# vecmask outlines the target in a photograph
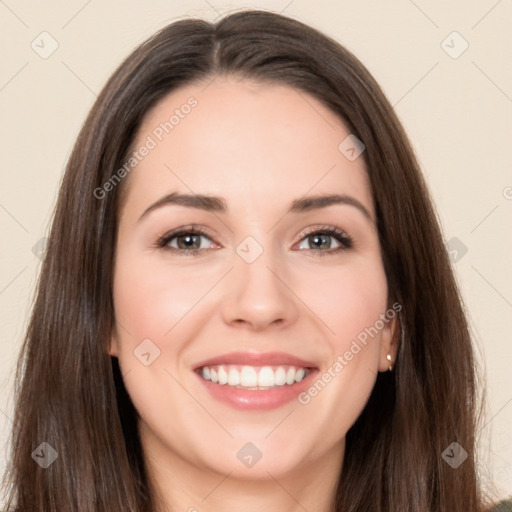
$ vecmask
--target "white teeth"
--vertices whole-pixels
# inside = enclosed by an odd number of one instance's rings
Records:
[[[248,366],[244,366],[240,374],[240,384],[245,387],[254,387],[258,385],[258,379],[256,371],[253,367]]]
[[[201,374],[204,379],[220,385],[226,385],[241,388],[270,388],[278,386],[291,385],[304,379],[310,371],[304,368],[291,366],[284,367],[282,366],[275,367],[269,366],[259,367],[231,365],[216,365],[211,367],[203,366]]]
[[[235,369],[231,369],[229,370],[228,379],[228,384],[231,386],[236,386],[240,384],[240,375]]]
[[[275,385],[281,386],[282,385],[286,384],[286,373],[283,367],[279,367],[275,372]]]
[[[289,385],[293,384],[295,380],[295,369],[292,367],[290,367],[287,372],[286,377],[286,383]]]
[[[228,381],[228,377],[227,373],[223,367],[221,365],[218,370],[218,383],[221,385],[225,385]]]
[[[295,373],[295,382],[299,382],[304,378],[305,374],[305,370],[301,368]]]
[[[275,379],[274,372],[271,367],[266,366],[261,369],[258,376],[258,385],[264,387],[270,387],[275,385]]]

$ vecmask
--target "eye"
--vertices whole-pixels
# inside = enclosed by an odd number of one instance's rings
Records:
[[[310,250],[322,256],[339,252],[353,247],[353,241],[345,232],[337,228],[329,226],[321,228],[317,228],[307,233],[298,246],[299,249],[303,249]]]
[[[218,247],[212,240],[208,233],[200,226],[191,225],[180,228],[165,234],[156,241],[155,247],[171,251],[181,255],[197,255],[209,249]],[[353,247],[353,240],[341,229],[329,226],[308,230],[303,236],[300,243],[298,245],[298,249],[312,251],[315,255],[322,256],[339,252]]]
[[[189,254],[196,255],[210,248],[214,245],[207,232],[198,226],[187,226],[165,234],[156,243],[156,247],[187,255]]]

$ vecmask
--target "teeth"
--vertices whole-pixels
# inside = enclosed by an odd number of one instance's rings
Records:
[[[227,383],[231,386],[236,386],[240,384],[240,374],[234,369],[230,369],[229,371]]]
[[[295,380],[296,382],[300,382],[304,378],[305,374],[305,370],[301,368],[301,369],[298,370],[295,375]]]
[[[251,388],[260,389],[293,384],[302,381],[310,371],[305,368],[291,366],[285,367],[281,366],[275,367],[268,366],[260,367],[229,365],[216,365],[211,367],[203,366],[201,374],[204,379],[222,385],[226,385],[241,388]]]
[[[240,384],[244,387],[254,387],[258,385],[258,379],[256,371],[253,367],[248,366],[244,366],[240,374]]]
[[[269,387],[274,386],[275,384],[275,377],[274,372],[271,367],[266,366],[261,369],[258,376],[258,386]]]
[[[228,376],[226,371],[225,371],[224,367],[220,366],[218,370],[218,382],[220,385],[224,385],[226,384],[228,380]]]
[[[278,367],[278,368],[275,372],[275,385],[281,386],[282,385],[286,384],[286,373],[283,367]]]

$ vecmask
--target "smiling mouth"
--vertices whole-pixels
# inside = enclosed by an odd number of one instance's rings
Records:
[[[291,365],[265,366],[233,365],[234,364],[221,364],[200,367],[195,371],[205,380],[220,385],[243,390],[267,390],[282,387],[288,387],[300,382],[305,379],[312,370],[310,367],[303,367]]]

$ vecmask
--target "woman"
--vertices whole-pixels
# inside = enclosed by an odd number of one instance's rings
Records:
[[[215,24],[186,19],[167,26],[131,54],[108,81],[81,130],[62,183],[35,305],[19,365],[9,505],[20,511],[290,510],[346,511],[482,511],[485,505],[476,475],[475,438],[478,410],[473,353],[467,322],[428,192],[403,129],[382,91],[361,63],[339,44],[299,22],[274,14],[249,10],[228,16]]]

